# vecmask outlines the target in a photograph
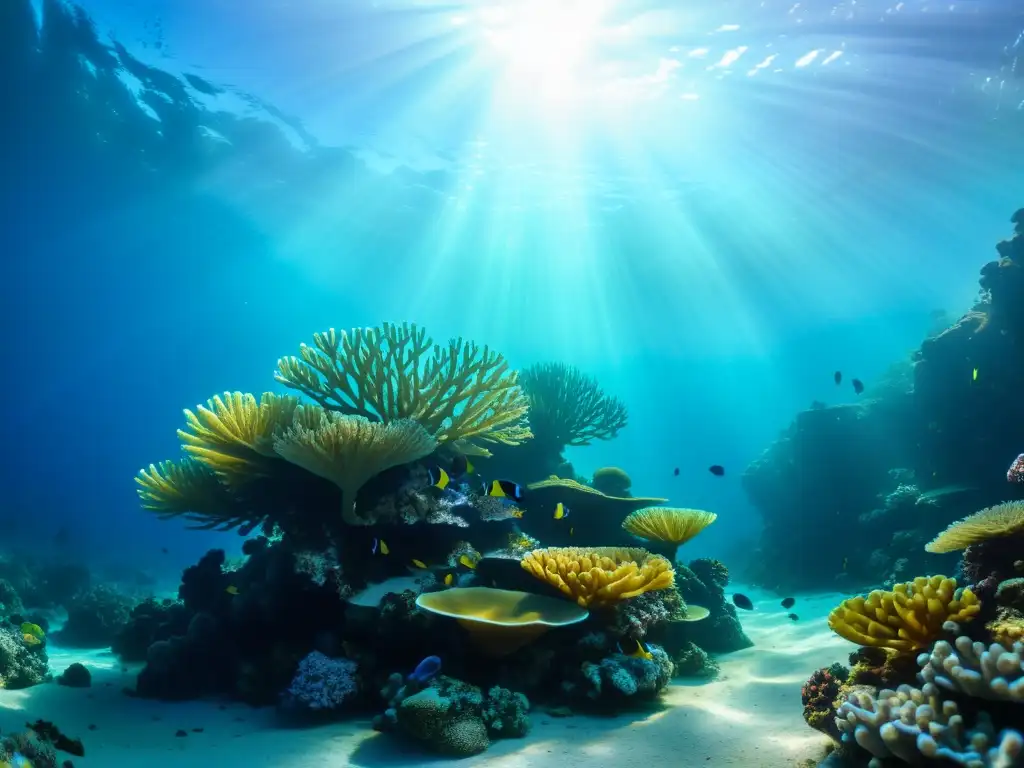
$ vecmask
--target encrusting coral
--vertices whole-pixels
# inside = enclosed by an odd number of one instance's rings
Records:
[[[614,605],[621,601],[650,591],[670,588],[674,583],[674,570],[667,559],[638,548],[570,548],[537,549],[525,555],[521,561],[522,567],[537,578],[553,586],[583,607]]]
[[[932,553],[946,553],[965,549],[969,546],[979,544],[994,539],[1024,534],[1024,502],[1005,502],[981,510],[950,525],[925,546],[925,550]]]
[[[387,423],[371,422],[365,418],[325,412],[319,409],[305,408],[296,417],[294,425],[274,439],[274,447],[280,456],[314,474],[334,482],[343,492],[342,516],[349,525],[369,524],[374,521],[360,519],[355,510],[355,499],[358,492],[369,479],[392,467],[412,462],[429,455],[437,448],[437,441],[418,423],[410,419],[401,419]],[[311,411],[316,417],[307,416]]]
[[[450,340],[446,346],[437,345],[415,324],[384,323],[380,327],[315,333],[313,346],[302,344],[299,356],[279,359],[276,380],[289,387],[299,390],[326,409],[386,423],[406,418],[419,422],[439,443],[458,442],[460,448],[474,448],[473,452],[488,455],[483,443],[515,445],[533,436],[526,424],[528,400],[518,383],[518,376],[499,353],[460,338]]]
[[[587,446],[595,439],[607,440],[616,436],[619,431],[626,426],[628,414],[622,401],[603,392],[595,380],[572,366],[561,363],[546,363],[532,366],[523,371],[520,380],[529,402],[531,428],[538,441],[559,446]]]
[[[649,507],[632,512],[622,523],[623,529],[640,538],[680,545],[693,538],[718,518],[715,513],[693,509],[661,507]]]
[[[965,587],[957,597],[956,582],[943,576],[917,577],[914,581],[894,585],[891,592],[874,590],[867,597],[859,596],[845,600],[829,614],[828,623],[831,629],[845,639],[860,645],[884,647],[904,652],[918,650],[929,645],[938,637],[946,621],[961,622],[968,621],[980,611],[980,604],[971,590]]]

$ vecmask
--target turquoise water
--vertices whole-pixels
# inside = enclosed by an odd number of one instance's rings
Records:
[[[553,598],[512,561],[535,547],[645,547],[674,571],[680,600],[708,609],[716,630],[687,628],[681,638],[720,659],[723,675],[667,685],[665,722],[637,717],[624,731],[649,725],[671,752],[680,710],[731,723],[770,758],[708,745],[709,765],[788,765],[821,758],[817,733],[801,724],[800,684],[854,648],[831,632],[825,617],[844,597],[935,573],[964,576],[958,554],[927,560],[922,545],[955,518],[1019,495],[1002,477],[1020,448],[1006,426],[1014,417],[1016,318],[977,277],[1024,199],[1022,13],[1016,2],[633,2],[629,0],[280,2],[6,0],[0,12],[0,126],[5,394],[1,575],[14,594],[0,599],[11,632],[40,622],[53,665],[81,657],[108,686],[154,702],[209,700],[260,705],[259,738],[276,739],[276,710],[298,661],[313,650],[358,665],[359,705],[302,737],[313,765],[379,764],[400,759],[388,751],[359,753],[389,674],[406,674],[435,652],[453,678],[528,694],[544,738],[494,742],[501,759],[528,761],[540,744],[572,745],[557,708],[577,709],[584,730],[599,732],[555,668],[528,685],[521,655],[491,663],[462,635],[409,623],[382,640],[363,625],[385,621],[384,594],[503,588]],[[522,412],[504,423],[533,431],[518,447],[483,430],[464,446],[450,423],[468,406],[457,398],[443,429],[422,400],[327,406],[341,417],[368,416],[375,427],[410,417],[424,446],[346,486],[337,473],[352,466],[320,442],[320,462],[279,447],[295,408],[255,439],[243,423],[222,460],[182,446],[183,415],[225,391],[298,397],[310,409],[323,392],[276,367],[327,329],[350,333],[410,323],[438,344],[487,345]],[[140,510],[138,471],[165,460],[197,462],[244,510],[189,496],[188,513],[227,532],[189,530],[184,508]],[[518,654],[550,652],[557,668],[626,657],[633,634],[601,624],[597,606]],[[719,518],[676,553],[680,537],[631,538],[619,525],[632,510],[664,506],[713,511]],[[214,760],[188,737],[136,753],[100,729],[92,739],[107,762]],[[87,728],[82,707],[33,686],[8,709]],[[974,307],[993,322],[991,346],[979,331],[944,357],[920,350]],[[609,502],[533,485],[554,476],[598,489],[601,468],[622,467],[632,484]],[[402,372],[394,360],[348,369],[366,392],[383,369],[411,391],[427,390],[430,350]],[[791,743],[764,736],[738,680],[765,690],[758,706],[789,711],[800,737]],[[187,668],[211,670],[202,684],[172,665],[161,678],[150,654],[152,645]],[[538,372],[545,363],[585,382],[576,390]],[[605,637],[599,651],[564,651],[592,631]],[[570,413],[598,428],[589,442],[572,433]],[[199,661],[180,648],[197,634],[210,639]],[[618,421],[587,414],[588,396],[622,416]],[[968,378],[988,388],[970,402],[956,393]],[[317,752],[343,732],[347,758]],[[712,562],[727,565],[732,580],[715,589]],[[223,565],[196,565],[209,549],[225,550]],[[363,357],[394,347],[364,336]],[[144,598],[183,602],[145,610]],[[732,597],[753,596],[753,615]]]

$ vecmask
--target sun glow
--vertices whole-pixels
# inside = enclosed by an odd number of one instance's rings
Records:
[[[535,93],[551,96],[565,96],[572,92],[587,65],[599,32],[604,3],[598,0],[523,0],[487,9],[481,13],[486,38],[500,58],[508,81],[517,87],[529,88]]]

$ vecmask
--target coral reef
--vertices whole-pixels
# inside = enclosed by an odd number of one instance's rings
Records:
[[[334,714],[341,710],[358,695],[358,665],[347,658],[333,659],[318,651],[313,651],[299,662],[295,675],[287,689],[282,693],[280,708],[291,715],[315,715]]]
[[[688,565],[676,565],[676,579],[680,593],[688,606],[701,606],[710,613],[705,619],[694,622],[677,622],[670,625],[672,634],[683,640],[693,641],[704,650],[715,653],[726,653],[750,647],[753,643],[743,631],[736,609],[724,594],[729,581],[729,571],[721,561],[704,558],[692,560]],[[675,644],[666,640],[667,647]]]
[[[920,577],[910,582],[895,585],[892,591],[873,590],[867,597],[858,596],[844,601],[829,614],[828,621],[830,628],[845,639],[863,645],[886,647],[899,651],[912,651],[926,647],[938,637],[947,621],[964,622],[974,617],[980,610],[979,602],[969,587],[957,592],[955,580],[940,576]]]
[[[54,634],[54,639],[67,646],[86,648],[100,648],[110,646],[119,632],[127,625],[136,601],[107,585],[97,585],[75,596],[67,606],[68,616],[66,623],[59,632]]]
[[[674,582],[674,572],[668,560],[641,549],[592,548],[548,548],[531,551],[521,561],[522,567],[538,579],[551,585],[583,607],[613,605],[622,600],[650,591],[670,588]]]
[[[595,439],[607,440],[615,437],[627,422],[627,409],[622,401],[603,392],[595,380],[571,366],[559,362],[533,365],[522,372],[521,383],[529,401],[530,425],[538,444],[556,446],[559,453],[565,446],[585,446]]]
[[[24,633],[5,626],[0,626],[0,687],[8,689],[23,689],[39,684],[48,678],[48,662],[44,643],[30,642]]]

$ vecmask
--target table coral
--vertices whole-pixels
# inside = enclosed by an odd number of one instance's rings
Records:
[[[595,548],[591,549],[571,547],[540,549],[529,552],[521,561],[522,567],[537,578],[555,587],[582,607],[595,606],[611,606],[623,600],[651,591],[671,588],[674,582],[674,571],[666,558],[652,554],[642,549]]]
[[[830,628],[845,639],[860,645],[885,647],[904,652],[917,650],[926,647],[938,637],[945,621],[964,622],[974,617],[980,611],[980,603],[968,587],[957,594],[956,582],[943,576],[919,577],[912,582],[896,584],[890,592],[875,590],[866,597],[859,596],[845,600],[829,614],[828,621]]]
[[[1014,501],[1003,503],[983,509],[967,517],[952,523],[924,547],[926,551],[934,553],[945,553],[966,549],[969,545],[979,544],[990,540],[1014,536],[1024,533],[1024,503]]]
[[[648,507],[631,512],[622,522],[622,528],[634,536],[652,541],[667,542],[676,545],[684,544],[697,535],[717,519],[717,514],[701,510],[682,508],[658,507]]]

